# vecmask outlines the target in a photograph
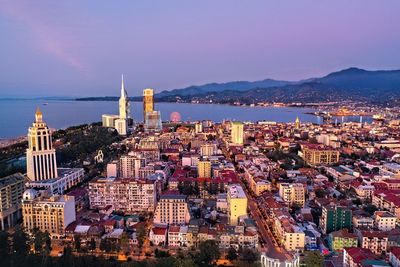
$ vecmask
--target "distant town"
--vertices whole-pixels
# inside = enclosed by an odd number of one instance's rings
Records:
[[[338,105],[334,103],[318,104],[315,115],[323,118],[322,124],[302,123],[299,118],[289,124],[270,121],[250,122],[231,121],[215,122],[209,120],[184,121],[178,112],[170,113],[170,121],[162,121],[151,88],[144,89],[142,99],[144,121],[133,121],[131,114],[129,97],[122,76],[118,114],[102,114],[101,123],[85,124],[51,132],[46,122],[46,116],[38,106],[26,137],[2,145],[0,153],[1,170],[0,189],[0,261],[5,266],[42,266],[43,261],[59,266],[73,266],[77,264],[112,266],[249,266],[276,267],[321,266],[398,266],[400,262],[400,140],[400,122],[396,108],[383,109],[351,103]],[[360,120],[356,122],[344,122],[336,118],[359,115]],[[371,123],[363,121],[362,117],[372,117]],[[253,106],[266,106],[268,103],[257,103]]]

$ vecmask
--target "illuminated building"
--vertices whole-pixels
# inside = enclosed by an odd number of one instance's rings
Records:
[[[65,230],[68,225],[76,220],[75,205],[75,200],[73,196],[61,195],[57,195],[49,197],[39,196],[36,190],[29,189],[24,192],[22,202],[23,226],[29,232],[36,228],[44,232],[47,231],[52,236],[60,237],[65,235]]]
[[[188,223],[190,219],[190,215],[186,197],[185,195],[181,195],[178,193],[170,192],[160,196],[160,200],[157,204],[157,206],[154,217],[154,223],[167,224],[184,224]]]
[[[0,231],[6,230],[6,226],[13,227],[16,221],[20,218],[21,214],[21,203],[22,197],[24,190],[24,181],[25,179],[23,175],[18,173],[11,175],[7,176],[0,179]]]
[[[51,179],[58,177],[57,170],[56,155],[55,150],[52,146],[52,139],[50,131],[46,124],[42,119],[42,113],[38,107],[35,114],[35,121],[28,131],[28,147],[26,151],[27,169],[27,175],[29,179],[33,181],[37,181]]]
[[[154,94],[153,89],[149,88],[143,90],[143,115],[145,125],[147,121],[147,116],[146,116],[148,112],[153,112],[154,110]]]
[[[202,161],[198,161],[198,177],[203,178],[211,178],[211,162],[207,160],[200,160]]]
[[[234,144],[238,145],[242,145],[243,143],[243,130],[244,128],[243,123],[239,122],[231,122],[231,142]]]

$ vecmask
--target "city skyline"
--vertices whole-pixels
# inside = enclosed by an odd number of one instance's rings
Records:
[[[317,3],[313,1],[302,1],[291,3],[254,2],[250,5],[239,2],[223,1],[188,5],[174,2],[140,3],[123,2],[117,6],[96,1],[96,6],[91,2],[83,3],[76,1],[66,3],[17,1],[2,1],[0,7],[1,30],[5,38],[0,47],[4,64],[0,76],[0,97],[45,96],[74,96],[117,95],[119,86],[118,77],[123,72],[127,78],[127,88],[131,96],[139,96],[144,88],[154,88],[156,92],[212,82],[223,82],[241,80],[253,81],[268,78],[287,80],[297,80],[325,75],[330,72],[349,67],[357,67],[369,69],[399,69],[396,49],[400,44],[397,13],[400,3],[396,1],[386,1],[384,5],[377,1],[337,1],[329,3]]]

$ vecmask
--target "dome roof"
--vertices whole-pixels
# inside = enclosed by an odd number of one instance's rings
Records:
[[[32,189],[27,189],[23,194],[23,200],[31,200],[37,197],[38,193],[36,190]]]

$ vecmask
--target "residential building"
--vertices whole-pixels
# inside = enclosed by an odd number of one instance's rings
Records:
[[[177,192],[171,191],[173,192],[168,192],[160,196],[156,209],[154,217],[154,223],[169,224],[174,224],[179,225],[188,223],[190,219],[190,215],[186,197],[185,195],[181,195]]]
[[[120,157],[119,164],[119,169],[120,177],[125,178],[138,178],[140,177],[139,172],[140,168],[145,167],[146,163],[146,159],[139,154],[140,155],[125,155]]]
[[[360,245],[362,248],[366,248],[370,250],[374,253],[378,255],[380,255],[388,250],[388,234],[387,232],[375,231],[367,231],[359,230],[358,232],[357,230]]]
[[[389,231],[396,228],[396,224],[397,218],[396,216],[386,211],[375,211],[373,218],[374,218],[374,226],[381,231]]]
[[[312,165],[329,165],[334,164],[339,162],[339,151],[336,149],[331,148],[323,145],[313,144],[305,144],[307,145],[302,145],[302,150],[300,154],[306,163]]]
[[[333,205],[330,205],[322,207],[322,215],[320,219],[320,227],[325,235],[335,231],[341,230],[342,228],[351,229],[352,223],[352,212],[349,208]]]
[[[125,213],[148,212],[153,212],[156,204],[157,195],[156,182],[154,181],[144,179],[122,178],[97,178],[89,182],[89,197],[90,207],[93,209],[100,208],[104,208],[108,206],[111,206],[113,210],[127,212]]]
[[[241,186],[236,184],[233,184],[228,186],[227,192],[228,212],[228,220],[230,225],[237,225],[238,223],[239,217],[243,216],[247,216],[247,198],[242,187]]]
[[[305,202],[305,188],[303,184],[297,183],[290,184],[288,183],[280,183],[279,186],[279,194],[285,202],[289,203],[289,205],[297,205],[301,207],[303,207]]]
[[[342,229],[334,232],[331,232],[328,237],[328,242],[331,250],[336,251],[341,251],[345,248],[353,247],[357,247],[358,245],[358,237],[355,233],[351,233],[346,229]]]
[[[203,178],[211,178],[211,162],[208,160],[201,160],[199,161],[198,162],[198,177]]]
[[[13,227],[17,220],[21,218],[21,202],[24,190],[25,190],[24,183],[25,178],[22,174],[18,173],[1,178],[0,181],[0,231],[4,231],[8,228]]]
[[[276,235],[278,239],[278,243],[282,245],[286,250],[291,251],[300,251],[304,250],[305,244],[305,233],[300,227],[296,225],[292,217],[287,211],[276,210],[272,212],[273,224],[273,230]]]

